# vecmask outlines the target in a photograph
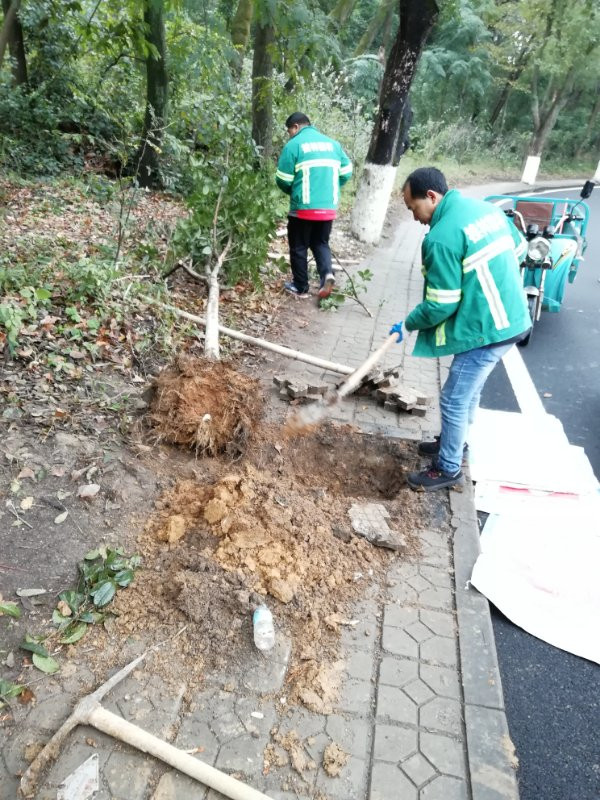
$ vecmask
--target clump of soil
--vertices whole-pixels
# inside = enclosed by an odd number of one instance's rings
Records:
[[[193,449],[194,453],[213,456],[223,452],[235,457],[242,453],[262,414],[263,400],[258,381],[239,372],[226,362],[180,356],[174,365],[160,373],[154,384],[154,394],[147,420],[153,429],[156,441],[180,445]]]
[[[211,481],[182,480],[162,498],[139,540],[146,567],[126,594],[116,599],[117,628],[121,634],[152,633],[157,641],[185,628],[169,651],[165,668],[173,678],[179,651],[187,678],[206,670],[242,671],[252,650],[251,611],[265,600],[274,614],[277,631],[292,638],[292,653],[285,690],[288,703],[299,702],[319,713],[330,713],[340,681],[339,642],[342,627],[353,624],[350,606],[373,584],[382,585],[388,564],[399,557],[351,534],[347,513],[350,505],[362,496],[379,498],[388,491],[393,464],[401,476],[400,456],[382,450],[380,441],[339,430],[331,429],[310,443],[268,442],[265,432],[248,460],[227,471],[217,464]],[[423,499],[406,489],[393,499],[384,501],[393,527],[406,537],[414,552],[418,547],[415,533]],[[346,456],[337,473],[324,454],[333,451]],[[372,473],[373,481],[366,480],[365,469]],[[363,473],[361,489],[357,475]]]
[[[323,766],[327,774],[332,777],[336,777],[339,775],[349,759],[349,755],[345,752],[334,742],[331,742],[325,749],[323,755]]]

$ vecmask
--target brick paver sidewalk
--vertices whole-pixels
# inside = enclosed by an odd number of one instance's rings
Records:
[[[327,797],[331,800],[516,800],[518,795],[487,601],[467,586],[478,543],[477,525],[471,495],[468,489],[463,494],[440,492],[428,503],[432,518],[423,520],[421,556],[399,562],[390,570],[386,586],[373,591],[354,611],[359,624],[344,631],[344,690],[334,714],[322,715],[300,708],[283,715],[266,693],[280,687],[290,644],[279,637],[277,653],[267,669],[261,654],[241,671],[210,678],[191,704],[183,704],[185,687],[171,688],[141,671],[116,688],[105,706],[184,749],[203,746],[199,757],[223,770],[236,773],[275,800]],[[401,224],[390,247],[376,249],[366,261],[374,273],[366,301],[374,315],[372,319],[350,302],[337,313],[317,316],[325,331],[301,329],[292,333],[287,344],[332,360],[358,366],[386,337],[390,327],[421,299],[420,251],[421,229],[412,223]],[[94,752],[100,759],[101,788],[94,800],[219,800],[221,796],[92,730],[79,727],[45,781],[38,800],[55,800],[58,783]],[[349,399],[337,408],[337,417],[366,431],[417,440],[440,430],[437,400],[445,366],[432,360],[412,359],[409,346],[389,350],[385,366],[401,364],[403,379],[436,399],[424,418],[393,414],[359,398]],[[22,729],[6,743],[0,770],[1,798],[15,797],[18,771],[25,767],[25,746],[45,739],[67,717],[75,697],[94,685],[94,676],[79,672],[73,676],[59,675],[40,688],[35,709],[18,708]],[[315,763],[301,778],[288,766],[263,775],[263,754],[275,724],[281,733],[295,730]],[[333,741],[351,755],[339,778],[329,777],[321,767],[324,748]],[[300,363],[281,362],[286,371],[321,378],[323,374]],[[136,653],[130,644],[123,651],[124,661]]]

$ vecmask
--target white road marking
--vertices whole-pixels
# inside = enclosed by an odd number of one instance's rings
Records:
[[[505,355],[502,360],[518,404],[520,408],[521,413],[533,415],[544,415],[547,413],[533,381],[528,371],[524,361],[516,345],[514,345]]]
[[[517,346],[515,344],[502,359],[508,378],[520,409],[521,413],[532,415],[543,415],[547,413],[537,390]],[[498,200],[493,204],[501,205],[502,201]],[[547,192],[535,192],[535,194],[541,194]]]

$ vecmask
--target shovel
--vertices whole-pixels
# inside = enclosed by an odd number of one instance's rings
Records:
[[[362,380],[366,376],[392,345],[398,342],[399,333],[395,332],[390,334],[381,346],[367,358],[365,362],[354,371],[335,392],[330,392],[319,402],[302,408],[295,413],[286,424],[286,429],[292,433],[300,433],[316,425],[331,413],[334,407],[346,396],[356,390]]]

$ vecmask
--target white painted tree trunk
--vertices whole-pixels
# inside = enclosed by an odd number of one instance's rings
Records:
[[[376,244],[379,240],[382,231],[391,194],[393,189],[397,168],[391,165],[381,165],[366,163],[362,174],[353,209],[351,221],[352,232],[362,241],[371,244]]]
[[[208,277],[208,295],[206,313],[206,325],[205,332],[204,353],[206,358],[214,360],[219,360],[220,356],[219,345],[219,289],[218,274],[211,271]]]
[[[593,177],[593,180],[597,182],[600,182],[600,162],[599,160],[598,165],[596,171]]]
[[[524,183],[531,185],[535,184],[541,160],[541,156],[529,155],[526,161],[521,180]]]

